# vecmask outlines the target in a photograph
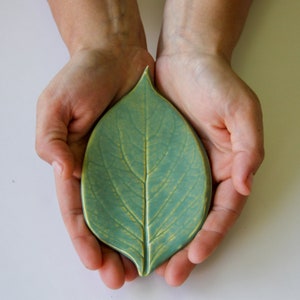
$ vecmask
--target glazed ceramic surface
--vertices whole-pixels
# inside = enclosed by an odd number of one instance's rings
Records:
[[[136,87],[103,116],[95,128],[89,141],[84,162],[82,180],[82,192],[83,206],[86,222],[94,234],[103,242],[131,259],[135,264],[141,277],[147,275],[190,241],[200,229],[207,215],[210,203],[211,191],[211,177],[209,163],[203,146],[191,127],[176,109],[153,88],[147,68]]]

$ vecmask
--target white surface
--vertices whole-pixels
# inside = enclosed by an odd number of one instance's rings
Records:
[[[139,279],[117,291],[108,290],[102,283],[97,273],[86,270],[77,257],[62,223],[56,199],[51,168],[37,158],[34,151],[35,108],[36,100],[44,87],[67,60],[68,56],[49,11],[46,1],[22,0],[1,1],[0,8],[0,102],[0,169],[0,299],[10,300],[21,299],[89,300],[104,299],[160,299],[253,300],[300,299],[300,220],[299,216],[300,206],[300,140],[299,136],[300,122],[300,70],[300,20],[299,16],[300,4],[298,0],[282,1],[261,0],[254,3],[243,36],[235,53],[234,66],[238,73],[247,81],[260,97],[264,111],[266,146],[266,159],[256,178],[254,191],[239,221],[220,247],[211,258],[196,269],[185,284],[179,288],[168,287],[160,277],[154,275],[144,279]],[[153,53],[160,23],[162,5],[161,0],[152,1],[139,0],[148,35],[150,48]]]

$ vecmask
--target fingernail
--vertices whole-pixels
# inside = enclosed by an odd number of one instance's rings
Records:
[[[63,171],[63,169],[62,165],[55,161],[52,163],[53,170],[54,168],[54,172],[61,176]]]

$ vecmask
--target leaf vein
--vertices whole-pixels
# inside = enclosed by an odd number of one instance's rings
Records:
[[[189,188],[183,198],[179,201],[177,203],[174,207],[169,213],[167,218],[164,219],[164,220],[157,229],[156,232],[158,232],[164,227],[166,223],[168,223],[170,219],[172,216],[176,216],[173,221],[168,224],[168,227],[172,226],[180,217],[180,216],[184,214],[188,208],[189,207],[184,207],[184,208],[180,210],[180,213],[176,215],[175,212],[180,206],[182,206],[188,196],[190,192],[194,187],[194,186],[198,184],[197,180],[191,187],[190,190]],[[155,234],[156,237],[160,235]],[[155,237],[154,240],[156,239]]]
[[[113,177],[110,172],[109,169],[106,164],[104,157],[102,148],[100,146],[100,151],[102,158],[104,162],[104,165],[110,180],[115,191],[119,197],[119,198],[123,205],[127,210],[132,217],[140,224],[142,225],[141,222],[133,211],[129,208],[127,204],[124,200],[122,195],[117,186],[113,178]]]
[[[128,168],[131,172],[139,181],[143,182],[143,178],[135,171],[130,162],[127,155],[125,150],[124,147],[123,143],[121,142],[120,144],[122,156],[123,157],[125,162],[128,167]],[[118,124],[118,128],[119,136],[120,141],[123,141],[124,139],[122,135],[122,131],[119,126],[119,122]]]

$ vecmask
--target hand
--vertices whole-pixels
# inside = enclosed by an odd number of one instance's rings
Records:
[[[148,64],[153,72],[154,61],[148,52],[142,48],[122,48],[122,52],[91,50],[81,50],[74,54],[67,65],[60,71],[41,95],[37,107],[37,120],[36,149],[41,158],[54,166],[57,194],[63,219],[76,250],[83,263],[88,269],[99,270],[105,284],[111,288],[120,288],[127,281],[133,280],[137,275],[136,268],[130,261],[106,246],[100,245],[98,241],[86,226],[83,216],[80,192],[80,182],[82,162],[89,135],[95,123],[107,108],[119,99],[135,85]]]
[[[263,159],[263,140],[262,117],[260,105],[256,96],[242,80],[235,74],[226,60],[219,56],[190,51],[180,54],[160,54],[156,64],[156,81],[159,91],[174,103],[190,122],[199,134],[207,150],[211,163],[214,186],[212,208],[202,228],[191,243],[187,247],[176,254],[156,271],[163,276],[170,285],[180,285],[185,281],[196,264],[203,262],[218,246],[230,227],[234,224],[241,212],[247,196],[250,195],[252,179]]]

